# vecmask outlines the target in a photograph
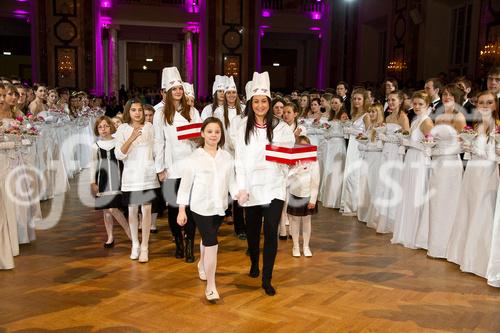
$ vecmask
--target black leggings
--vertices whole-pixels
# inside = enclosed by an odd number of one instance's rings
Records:
[[[278,237],[277,233],[284,203],[284,201],[275,198],[269,205],[263,205],[246,207],[247,239],[250,257],[252,264],[256,264],[258,265],[260,253],[260,236],[263,223],[264,225],[264,237],[263,260],[263,269],[262,280],[271,279],[277,250]]]
[[[169,226],[172,234],[175,237],[182,237],[182,230],[184,227],[185,238],[189,239],[194,240],[196,228],[195,224],[193,220],[191,212],[188,206],[186,207],[187,223],[182,227],[177,224],[177,218],[179,211],[178,205],[176,203],[178,190],[179,188],[181,179],[180,178],[176,179],[167,179],[162,185],[162,190],[163,196],[166,202],[168,202],[168,211],[167,213]]]
[[[217,234],[224,217],[219,215],[209,216],[203,216],[198,214],[194,212],[191,212],[194,221],[200,233],[202,240],[202,244],[207,247],[214,246],[218,244]]]

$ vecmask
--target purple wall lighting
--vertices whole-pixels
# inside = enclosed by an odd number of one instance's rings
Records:
[[[105,16],[101,16],[100,19],[100,27],[107,29],[112,23],[112,18],[110,17]]]
[[[100,4],[102,8],[111,8],[112,6],[112,1],[110,0],[101,0]]]
[[[315,11],[311,12],[311,19],[316,20],[321,20],[321,16],[322,18],[321,12],[320,12]]]
[[[17,15],[28,15],[29,13],[28,11],[22,10],[14,10],[13,13]]]
[[[186,22],[187,26],[186,26],[185,30],[194,33],[199,33],[200,31],[200,26],[199,22]]]
[[[28,0],[17,0],[17,2],[22,2],[20,3],[28,2]]]
[[[314,27],[310,27],[309,30],[314,31],[321,31],[321,28],[320,27],[312,26]]]
[[[186,8],[189,13],[199,13],[200,11],[200,7],[199,0],[187,0],[186,3]]]
[[[271,11],[267,9],[263,9],[261,13],[261,16],[264,17],[271,17]]]

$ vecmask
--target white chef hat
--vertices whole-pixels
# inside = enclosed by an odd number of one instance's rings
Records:
[[[237,91],[237,89],[233,76],[227,77],[226,75],[225,86],[225,91]]]
[[[219,90],[224,90],[225,88],[225,77],[220,75],[216,75],[215,80],[213,84],[212,95],[213,95]]]
[[[186,96],[195,98],[194,89],[194,88],[193,84],[187,83],[188,82],[183,82],[183,85],[184,93]]]
[[[256,95],[263,95],[267,96],[271,99],[270,82],[269,75],[267,71],[262,73],[253,72],[252,87],[251,92],[249,98],[250,98]]]
[[[252,81],[248,81],[245,86],[246,98],[247,101],[250,100],[251,96],[251,89],[252,91],[253,82]]]
[[[167,68],[163,68],[162,75],[162,77],[161,88],[165,90],[166,91],[170,90],[173,87],[178,86],[183,84],[180,74],[177,68],[175,67],[165,67]]]

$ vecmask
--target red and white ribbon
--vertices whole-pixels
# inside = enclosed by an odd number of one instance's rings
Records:
[[[189,139],[196,138],[201,136],[201,131],[202,123],[192,123],[194,124],[190,124],[176,127],[178,140],[184,140]]]
[[[272,145],[266,145],[266,160],[272,162],[291,165],[300,162],[312,162],[317,161],[317,146],[313,145],[296,145],[293,147],[283,147]]]

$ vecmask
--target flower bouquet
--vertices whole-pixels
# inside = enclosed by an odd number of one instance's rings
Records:
[[[384,123],[378,123],[380,124],[375,124],[374,127],[373,127],[378,135],[383,134],[387,133],[386,132],[386,124]]]
[[[400,154],[404,155],[406,150],[405,145],[405,141],[407,141],[408,140],[410,136],[410,131],[400,129],[395,132],[396,137],[399,139],[400,148],[399,146],[399,154]]]
[[[435,146],[437,142],[434,139],[432,135],[428,134],[424,136],[424,137],[421,141],[421,143],[424,147],[424,152],[429,158],[431,155],[431,149]]]
[[[355,139],[360,143],[362,144],[366,144],[368,141],[368,137],[363,133],[358,133]]]
[[[471,145],[473,140],[477,137],[478,133],[473,128],[469,126],[465,126],[463,130],[459,133],[458,137],[464,142],[468,143],[469,147]],[[470,152],[465,152],[464,156],[464,160],[470,160],[471,158]]]
[[[341,124],[343,128],[344,136],[345,139],[349,139],[350,131],[351,128],[353,123],[349,120],[345,120],[347,121],[341,121]]]

